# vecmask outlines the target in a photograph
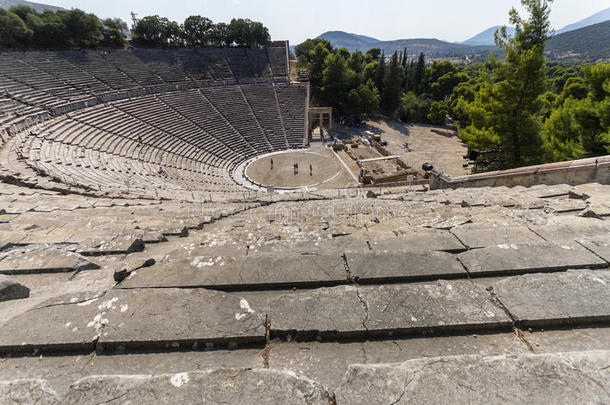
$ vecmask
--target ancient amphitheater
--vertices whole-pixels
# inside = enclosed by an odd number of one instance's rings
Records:
[[[430,403],[610,403],[610,177],[606,158],[578,166],[594,166],[595,177],[565,176],[565,184],[495,187],[465,179],[452,181],[455,189],[433,189],[426,185],[390,185],[386,187],[299,188],[290,193],[269,193],[247,177],[246,168],[259,157],[284,151],[308,153],[309,84],[289,81],[287,42],[262,49],[214,49],[10,52],[0,56],[0,404],[198,403],[383,404]]]

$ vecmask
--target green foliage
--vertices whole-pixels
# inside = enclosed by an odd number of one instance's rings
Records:
[[[124,46],[124,37],[121,31],[126,28],[126,24],[119,19],[105,19],[103,25],[96,16],[78,9],[38,12],[28,6],[13,6],[9,11],[0,9],[0,29],[2,33],[0,40],[0,45],[13,48],[61,47],[94,47],[99,45],[108,46]]]
[[[2,9],[0,9],[0,46],[12,48],[19,47],[20,45],[29,43],[33,36],[33,32],[16,13]]]
[[[112,29],[114,29],[122,32],[127,31],[128,31],[128,27],[127,23],[119,18],[107,18],[101,21],[105,28]]]
[[[268,30],[262,23],[240,18],[241,19],[233,19],[228,27],[230,41],[242,46],[255,47],[264,46],[268,44],[271,40]]]
[[[418,96],[413,92],[408,92],[402,99],[398,111],[400,119],[404,122],[427,122],[427,118],[433,101],[425,96]]]
[[[399,108],[402,92],[402,85],[404,77],[404,68],[400,65],[397,52],[395,52],[392,57],[383,78],[382,108],[385,113],[389,115],[393,114]]]
[[[475,99],[476,106],[471,109],[471,123],[461,131],[462,138],[475,141],[471,146],[480,147],[481,137],[487,132],[492,138],[500,140],[500,145],[507,157],[507,165],[512,166],[541,162],[543,158],[541,151],[542,144],[541,131],[542,126],[541,109],[543,105],[540,99],[546,88],[544,49],[550,27],[549,19],[550,1],[544,0],[521,0],[522,4],[529,13],[529,20],[523,20],[513,8],[510,13],[510,22],[516,26],[516,33],[512,38],[504,28],[496,33],[496,42],[506,54],[506,61],[502,62],[492,59],[494,85],[490,88],[485,88]],[[488,119],[481,121],[473,117],[482,111]]]
[[[378,91],[372,80],[368,80],[365,84],[361,84],[356,88],[349,91],[347,99],[347,109],[356,116],[360,116],[362,114],[373,114],[379,109],[380,101],[380,96]]]
[[[206,46],[225,47],[234,44],[247,47],[259,47],[269,45],[271,38],[268,30],[262,23],[253,21],[249,19],[233,19],[230,24],[222,23],[214,24],[210,19],[200,16],[189,16],[181,25],[177,23],[155,15],[142,18],[134,28],[134,32],[138,41],[148,46]]]
[[[449,112],[449,107],[445,101],[434,101],[430,107],[430,111],[427,116],[427,118],[431,123],[439,125],[444,125],[447,119]]]
[[[183,25],[183,37],[187,45],[192,46],[203,46],[209,44],[211,41],[211,36],[214,25],[212,21],[206,17],[196,16],[191,16],[186,18]]]

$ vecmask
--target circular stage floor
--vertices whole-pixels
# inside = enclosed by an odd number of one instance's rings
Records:
[[[246,176],[256,183],[266,186],[273,186],[277,188],[290,188],[313,187],[332,180],[341,174],[341,166],[333,154],[330,150],[320,148],[313,151],[296,151],[282,152],[262,157],[256,160],[249,165],[246,170]],[[299,168],[298,173],[295,175],[293,167],[296,162]],[[270,164],[271,160],[275,163],[272,171]],[[311,176],[309,168],[311,164],[313,170]]]

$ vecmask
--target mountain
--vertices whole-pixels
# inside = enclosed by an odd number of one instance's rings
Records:
[[[581,28],[596,24],[610,20],[610,8],[601,11],[589,17],[575,23],[568,25],[561,29],[556,31],[556,34],[560,34],[575,30]]]
[[[610,20],[601,23],[566,32],[555,36],[548,41],[546,46],[545,51],[550,59],[570,61],[596,61],[601,60],[606,61],[610,61]]]
[[[335,48],[345,47],[351,52],[358,50],[365,52],[369,49],[374,48],[380,48],[388,55],[407,48],[410,55],[415,55],[421,52],[431,57],[463,57],[467,55],[488,54],[493,47],[487,46],[476,46],[452,43],[447,42],[436,39],[416,38],[418,39],[404,39],[389,41],[382,41],[376,40],[372,42],[375,38],[365,37],[341,31],[329,31],[317,37],[319,39],[325,39],[330,41]]]
[[[38,3],[22,0],[0,0],[0,8],[8,9],[9,8],[16,5],[24,5],[28,6],[32,8],[38,12],[42,12],[46,10],[56,11],[64,8]]]
[[[494,26],[484,31],[465,41],[461,42],[461,44],[480,46],[493,46],[495,43],[495,32],[503,26]],[[515,29],[512,27],[507,27],[507,31],[511,36],[515,34]]]
[[[367,36],[350,33],[349,35],[350,35],[362,41],[368,43],[372,43],[370,44],[381,42],[380,40],[370,37]]]

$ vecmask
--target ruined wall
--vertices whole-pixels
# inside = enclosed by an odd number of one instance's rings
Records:
[[[501,171],[497,171],[457,177],[452,177],[434,168],[430,176],[430,189],[437,189],[467,187],[506,186],[508,187],[521,186],[529,187],[540,184],[550,185],[561,184],[575,185],[595,182],[602,184],[610,184],[610,155],[607,156],[525,167]]]

